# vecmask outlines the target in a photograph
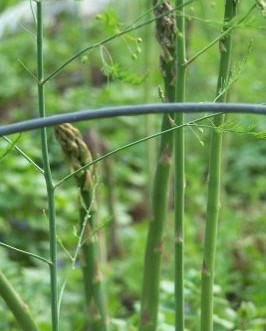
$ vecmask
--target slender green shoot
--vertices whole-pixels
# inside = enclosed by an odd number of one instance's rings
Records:
[[[173,135],[170,131],[169,133],[161,136],[160,148],[156,168],[152,191],[152,218],[149,224],[145,253],[141,303],[141,311],[139,331],[155,331],[157,327],[157,323],[159,300],[159,294],[161,259],[163,251],[163,230],[166,219],[167,209],[170,168],[173,145]],[[158,5],[157,0],[153,0],[155,17],[161,16],[164,13],[169,13],[157,19],[156,24],[156,35],[163,52],[160,58],[160,63],[163,79],[164,77],[165,99],[166,102],[175,102],[175,60],[176,24],[174,15],[171,11],[171,7],[166,1],[162,2]],[[171,116],[164,113],[161,127],[162,131],[172,128]]]
[[[73,257],[71,255],[67,250],[66,248],[63,248],[65,251],[67,255],[71,260],[72,261],[71,266],[71,270],[69,271],[62,284],[59,293],[59,312],[60,314],[60,309],[63,297],[64,292],[70,276],[72,272],[76,267],[76,263],[82,247],[84,239],[85,240],[86,240],[85,235],[87,224],[88,219],[85,219],[83,223],[78,237],[78,241]],[[92,237],[96,235],[98,231],[99,231],[106,226],[109,221],[109,219],[98,226],[96,228],[90,235],[90,237]]]
[[[2,159],[4,159],[15,146],[15,145],[19,139],[20,137],[20,133],[13,142],[9,140],[9,141],[6,140],[4,136],[3,137],[9,144],[9,145],[3,153],[4,154],[0,155],[0,161],[1,163]]]
[[[23,254],[37,259],[48,264],[49,265],[51,265],[51,261],[47,260],[47,259],[33,253],[23,250],[20,249],[10,245],[6,244],[2,242],[0,242],[0,246],[2,246],[6,248],[17,252]]]
[[[36,0],[30,0],[30,6],[33,19],[36,26],[37,28],[37,19],[35,11],[33,7],[33,5],[32,1],[37,2]]]
[[[215,264],[215,256],[217,236],[217,230],[220,205],[220,191],[221,169],[222,134],[213,129],[212,133],[210,150],[209,171],[208,193],[207,210],[207,216],[205,234],[205,238],[204,253],[202,269],[202,281],[201,304],[201,331],[213,331],[213,291]],[[233,0],[225,2],[225,12],[224,16],[223,37],[219,42],[220,58],[220,66],[216,94],[220,96],[215,100],[218,102],[226,102],[226,93],[220,93],[224,88],[229,80],[230,61],[232,44],[231,36],[232,28],[230,25],[231,20],[235,17],[236,13],[237,1]],[[214,126],[219,127],[223,125],[224,121],[224,115],[214,118]]]
[[[183,231],[184,223],[184,204],[185,182],[185,170],[184,157],[185,153],[184,144],[184,129],[182,128],[174,132],[174,189],[175,195],[174,199],[175,203],[175,265],[175,292],[174,296],[175,300],[175,331],[184,331],[184,281],[184,244]],[[186,74],[186,68],[183,63],[186,63],[185,46],[185,11],[184,0],[175,0],[176,7],[181,8],[179,14],[176,18],[176,28],[177,32],[176,37],[176,89],[175,102],[185,102],[185,96]],[[184,126],[184,114],[175,114],[174,120],[177,126]]]
[[[41,138],[42,156],[44,175],[46,185],[48,201],[48,207],[49,233],[50,255],[51,264],[50,265],[51,298],[52,331],[59,331],[58,304],[57,268],[57,244],[56,225],[55,206],[54,189],[51,170],[50,167],[47,134],[46,128],[41,128]],[[36,3],[37,7],[37,11],[36,15],[37,19],[37,50],[38,94],[39,117],[45,117],[45,93],[43,84],[41,83],[44,75],[43,60],[43,1],[40,0]]]
[[[17,60],[29,75],[30,75],[37,83],[38,79],[33,73],[22,60],[19,59]]]
[[[99,246],[97,238],[94,205],[93,197],[94,179],[94,169],[91,168],[78,173],[75,177],[77,186],[80,193],[80,241],[81,249],[80,260],[83,273],[84,286],[85,296],[87,304],[89,330],[97,331],[108,331],[107,316],[103,286],[102,277],[99,264]],[[77,169],[91,161],[91,155],[90,151],[83,140],[79,131],[70,124],[66,124],[58,125],[55,129],[55,134],[65,156],[73,169]]]
[[[63,245],[65,251],[67,255],[71,260],[72,261],[71,268],[62,284],[61,288],[59,292],[59,312],[60,314],[60,310],[64,292],[69,278],[72,272],[75,268],[75,265],[76,263],[82,247],[82,242],[85,236],[86,229],[87,227],[88,217],[86,217],[81,225],[81,227],[80,231],[78,235],[78,240],[74,254],[73,258],[70,253]],[[88,215],[90,214],[92,205],[89,209],[90,210],[87,210]],[[90,234],[93,235],[95,234]]]
[[[43,169],[36,164],[31,158],[16,145],[16,143],[17,139],[15,142],[11,141],[8,137],[4,136],[3,135],[3,139],[7,141],[12,147],[13,148],[27,160],[37,171],[43,174],[44,173]]]

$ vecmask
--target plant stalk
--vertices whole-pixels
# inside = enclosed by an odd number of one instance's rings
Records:
[[[144,30],[144,42],[143,46],[144,62],[144,66],[145,70],[149,72],[152,64],[154,51],[153,53],[154,46],[152,38],[153,36],[153,26],[149,23]],[[155,141],[149,141],[146,145],[146,153],[147,167],[146,165],[147,173],[147,178],[148,182],[147,189],[147,193],[150,197],[152,190],[154,163],[157,157],[157,146]],[[144,82],[144,101],[146,105],[151,102],[152,89],[153,79],[150,72]],[[146,136],[150,135],[155,125],[155,117],[152,115],[146,115],[144,119],[145,121],[145,134]],[[151,0],[145,0],[144,7],[146,15],[148,20],[152,17]]]
[[[213,331],[213,290],[215,266],[215,256],[217,236],[217,230],[220,205],[221,158],[222,144],[222,134],[214,130],[213,129],[211,139],[209,169],[208,190],[207,213],[205,236],[204,255],[203,259],[202,272],[201,306],[201,331]],[[230,61],[232,46],[230,22],[236,15],[236,11],[237,1],[233,0],[227,0],[225,4],[225,9],[223,31],[225,32],[229,30],[220,41],[220,63],[216,94],[218,97],[216,102],[226,102],[226,93],[221,94],[220,91],[223,91],[229,79]],[[215,127],[221,126],[224,122],[225,114],[214,118],[214,123]]]
[[[8,307],[14,315],[16,319],[22,330],[27,331],[37,331],[39,330],[32,317],[29,310],[28,306],[25,304],[16,291],[2,272],[0,270],[0,295],[4,300]]]
[[[99,263],[99,244],[95,227],[95,219],[93,210],[91,210],[88,217],[88,210],[92,208],[92,192],[80,189],[82,203],[81,201],[80,216],[80,222],[82,227],[85,221],[85,236],[80,256],[81,263],[83,274],[85,294],[87,305],[89,331],[105,331],[108,329],[107,324],[107,317],[105,299],[102,281],[102,276]]]
[[[174,173],[175,183],[175,249],[175,331],[184,331],[184,290],[183,292],[184,284],[184,240],[183,236],[184,218],[184,203],[185,181],[185,170],[184,157],[185,153],[184,144],[184,129],[182,128],[179,130],[174,132],[174,159],[175,169]],[[176,40],[176,91],[175,102],[185,102],[186,67],[183,65],[186,61],[185,48],[185,10],[184,8],[185,4],[184,0],[176,0],[176,7],[180,9],[177,17],[176,18],[176,27],[177,31]],[[175,114],[175,122],[177,126],[182,126],[184,122],[184,113]]]
[[[108,258],[110,259],[121,256],[122,249],[119,236],[119,225],[116,204],[116,198],[115,189],[114,184],[115,186],[114,169],[112,159],[103,159],[103,170],[105,173],[105,177],[106,185],[108,193],[107,199],[109,212],[112,218],[109,228],[108,235],[108,243],[107,247],[108,251]]]
[[[159,153],[152,190],[152,218],[149,224],[144,261],[144,270],[142,287],[141,312],[139,331],[155,331],[157,326],[157,321],[159,301],[159,294],[161,259],[163,251],[163,232],[166,219],[169,185],[169,179],[173,146],[173,133],[169,132],[161,137]],[[153,1],[154,9],[154,13],[156,17],[166,12],[166,16],[157,19],[156,24],[156,31],[157,39],[162,48],[163,52],[160,58],[161,69],[164,80],[165,98],[167,102],[174,102],[175,98],[175,38],[176,40],[175,31],[176,25],[173,13],[168,13],[171,8],[168,2],[162,2],[158,7],[158,0]],[[169,130],[172,126],[172,119],[170,114],[164,114],[161,127],[161,131]]]
[[[58,298],[57,273],[57,247],[56,222],[55,207],[54,188],[50,166],[48,146],[47,133],[46,128],[41,128],[41,142],[44,176],[46,184],[48,203],[49,238],[50,250],[50,262],[51,260],[50,269],[51,295],[51,305],[52,327],[52,331],[59,331]],[[45,111],[45,94],[43,82],[44,73],[43,64],[43,13],[42,9],[43,7],[42,0],[36,1],[37,11],[37,49],[38,83],[38,101],[39,115],[42,119],[46,116]]]
[[[102,280],[102,275],[100,271],[99,260],[99,248],[95,220],[95,212],[93,198],[94,183],[93,170],[89,168],[75,175],[76,182],[80,192],[80,236],[84,236],[81,239],[81,251],[80,258],[83,275],[85,296],[87,305],[89,331],[108,331],[107,315]],[[77,129],[70,124],[66,124],[58,125],[55,129],[56,138],[60,144],[63,151],[73,170],[76,170],[88,163],[92,161],[91,154],[80,133]]]

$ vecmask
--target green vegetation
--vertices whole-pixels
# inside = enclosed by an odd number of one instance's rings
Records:
[[[71,124],[0,138],[0,296],[0,330],[19,330],[178,331],[266,330],[265,265],[266,240],[265,203],[266,172],[265,145],[265,116],[233,115],[201,118],[198,114],[180,114],[173,117],[167,114],[162,117],[154,115],[107,119],[78,123],[76,129]],[[265,6],[263,1],[239,2],[234,0],[214,2],[198,1],[133,1],[114,0],[101,12],[85,18],[78,9],[81,3],[75,1],[77,10],[60,12],[55,21],[47,20],[46,1],[25,0],[36,15],[32,21],[21,21],[16,30],[7,30],[0,34],[0,125],[36,117],[100,107],[151,102],[232,102],[265,103]],[[15,7],[20,1],[1,0],[0,19],[10,9]],[[70,173],[105,154],[109,156],[69,177]],[[146,141],[148,135],[176,127],[180,128]],[[120,149],[140,139],[141,143]]]

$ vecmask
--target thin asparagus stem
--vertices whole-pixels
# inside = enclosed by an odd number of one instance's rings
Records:
[[[85,295],[87,304],[89,331],[108,331],[106,308],[102,282],[102,277],[99,264],[99,246],[97,238],[95,219],[94,213],[93,194],[93,170],[89,168],[75,175],[76,182],[80,192],[80,229],[83,237],[81,251],[81,263],[83,274]],[[65,155],[71,166],[74,170],[78,169],[91,161],[91,153],[83,140],[79,131],[70,124],[62,124],[55,128],[56,137],[60,144]]]
[[[205,238],[204,253],[202,269],[201,315],[201,331],[213,331],[213,290],[215,266],[215,256],[217,236],[217,229],[220,204],[220,192],[221,170],[222,135],[223,134],[213,129],[212,133],[210,150],[209,173],[208,191],[207,212],[207,216],[205,234]],[[225,4],[224,24],[223,27],[224,35],[220,42],[220,66],[216,94],[220,96],[215,100],[218,102],[226,102],[226,93],[221,94],[220,91],[223,90],[229,79],[230,61],[232,45],[231,34],[232,29],[229,22],[235,17],[236,13],[237,1],[233,0],[228,0]],[[214,126],[217,127],[221,126],[224,122],[224,115],[214,118]]]
[[[174,165],[175,169],[174,173],[175,177],[175,233],[175,331],[184,331],[184,295],[183,291],[184,285],[184,241],[183,234],[184,212],[185,171],[184,156],[185,155],[184,144],[184,130],[180,129],[174,133]],[[177,31],[176,40],[176,93],[175,102],[184,102],[185,98],[186,70],[184,63],[186,62],[185,49],[185,11],[184,7],[185,3],[183,0],[176,0],[176,7],[181,8],[177,17],[176,18],[176,27]],[[177,126],[182,126],[184,122],[184,114],[180,113],[175,115],[175,122]]]
[[[141,309],[141,316],[140,320],[139,331],[156,331],[159,300],[159,289],[160,279],[161,259],[163,248],[163,231],[166,218],[171,160],[173,145],[173,134],[170,132],[161,137],[160,147],[152,191],[152,218],[149,224],[146,246],[144,264],[144,271],[142,288]],[[175,53],[176,25],[174,16],[171,12],[171,7],[168,2],[162,2],[158,7],[158,0],[153,1],[154,9],[154,13],[156,17],[168,12],[168,14],[157,19],[156,24],[156,29],[157,39],[162,48],[163,53],[160,58],[160,62],[162,73],[164,80],[165,94],[167,102],[174,102],[175,94]],[[170,129],[172,125],[170,114],[164,114],[161,129],[162,131]]]
[[[3,139],[7,141],[10,145],[14,146],[15,150],[19,153],[39,172],[43,174],[44,173],[43,169],[40,168],[34,161],[13,142],[7,137],[5,136],[3,136]]]
[[[47,136],[46,128],[41,128],[41,139],[42,155],[44,175],[46,185],[48,201],[49,238],[50,248],[50,258],[51,262],[50,267],[51,296],[52,331],[59,331],[58,302],[57,272],[57,251],[56,228],[55,203],[53,181],[50,166]],[[42,119],[46,116],[45,111],[45,96],[44,85],[41,83],[44,77],[43,58],[43,13],[42,9],[43,5],[42,0],[36,2],[37,7],[37,11],[36,15],[37,19],[37,49],[38,83],[38,99],[39,115]]]
[[[143,45],[144,65],[146,71],[150,70],[153,59],[154,49],[154,44],[152,39],[153,35],[153,25],[150,24],[145,27],[144,32],[144,41]],[[152,190],[154,162],[156,161],[157,153],[157,146],[155,141],[149,141],[146,146],[146,159],[147,163],[146,167],[147,171],[147,180],[148,184],[146,190],[149,196]],[[150,103],[152,94],[153,77],[149,74],[144,82],[144,92],[145,90],[144,99],[145,104]],[[151,115],[147,115],[144,117],[145,125],[145,134],[146,136],[150,135],[155,125],[155,117]],[[151,0],[145,0],[145,11],[147,14],[147,19],[150,19],[152,17],[152,13],[155,8],[152,4]]]
[[[49,266],[51,263],[51,261],[50,261],[45,258],[44,258],[41,256],[25,251],[17,248],[13,246],[11,246],[2,242],[0,242],[0,246],[2,246],[6,248],[17,252],[23,254],[37,259],[48,264]]]
[[[108,242],[107,246],[108,252],[108,258],[110,259],[115,257],[119,257],[122,251],[119,235],[119,230],[118,215],[116,205],[117,202],[116,197],[116,191],[114,185],[115,185],[114,168],[113,159],[103,159],[103,171],[105,172],[105,176],[106,186],[108,191],[108,195],[107,200],[109,213],[112,217],[108,231]]]

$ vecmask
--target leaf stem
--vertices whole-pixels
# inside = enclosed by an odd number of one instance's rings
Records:
[[[57,246],[55,206],[54,189],[50,166],[48,145],[46,128],[41,128],[41,137],[42,155],[44,175],[46,185],[48,201],[48,213],[49,227],[50,259],[51,261],[50,268],[51,296],[52,331],[59,331],[58,304],[57,270]],[[37,11],[36,15],[37,19],[37,49],[38,83],[38,98],[39,116],[44,119],[45,116],[45,94],[44,87],[42,83],[44,74],[43,63],[43,10],[42,12],[43,5],[42,0],[40,0],[36,3],[37,7]]]

